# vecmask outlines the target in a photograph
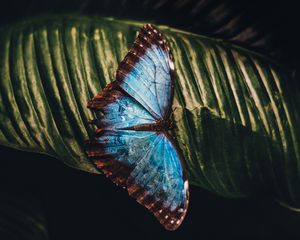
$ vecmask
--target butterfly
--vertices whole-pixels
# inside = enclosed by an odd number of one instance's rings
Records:
[[[164,227],[168,230],[175,230],[180,226],[186,214],[189,200],[189,186],[182,160],[182,156],[168,130],[172,129],[171,110],[174,94],[174,65],[168,45],[157,28],[150,24],[146,24],[140,31],[132,47],[118,67],[115,81],[107,85],[101,92],[88,102],[88,108],[98,113],[98,117],[91,122],[97,126],[94,138],[86,142],[86,153],[95,166],[99,169],[117,185],[127,189],[129,195],[150,210]]]

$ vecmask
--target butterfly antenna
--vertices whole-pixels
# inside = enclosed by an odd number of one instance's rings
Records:
[[[169,126],[171,126],[168,128],[173,129],[175,127],[173,119],[174,113],[175,112],[177,107],[173,108],[175,109],[172,109],[168,122],[169,122]]]

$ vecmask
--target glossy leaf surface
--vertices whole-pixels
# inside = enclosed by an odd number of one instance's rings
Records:
[[[176,75],[175,96],[173,104],[175,127],[173,134],[182,151],[190,182],[226,197],[238,197],[250,195],[261,190],[268,191],[277,199],[293,207],[300,207],[300,188],[299,123],[300,95],[294,78],[290,70],[264,57],[228,43],[162,26],[158,26],[168,41],[174,57]],[[92,136],[94,131],[88,123],[94,116],[86,107],[87,102],[109,83],[113,81],[118,64],[124,57],[131,46],[139,29],[144,23],[92,18],[55,17],[57,18],[39,19],[1,29],[0,37],[0,142],[4,145],[29,151],[42,152],[60,159],[69,165],[86,171],[97,172],[88,161],[84,151],[84,141]]]

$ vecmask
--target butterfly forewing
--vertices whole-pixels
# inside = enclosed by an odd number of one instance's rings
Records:
[[[173,79],[173,66],[172,56],[166,42],[159,31],[153,26],[148,24],[143,27],[134,43],[133,47],[125,57],[123,61],[119,65],[116,76],[117,81],[124,90],[146,108],[156,119],[167,118],[170,112],[171,104],[172,104],[174,80]]]
[[[116,83],[112,83],[107,85],[100,94],[99,94],[90,101],[88,103],[88,108],[92,109],[92,110],[101,112],[102,117],[93,121],[99,128],[108,130],[109,129],[122,129],[144,124],[151,124],[155,123],[155,120],[151,114],[140,104],[133,98],[127,94],[118,87]]]

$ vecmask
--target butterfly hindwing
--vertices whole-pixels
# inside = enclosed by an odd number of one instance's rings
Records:
[[[116,77],[117,81],[123,89],[145,107],[156,119],[168,117],[172,103],[173,93],[173,71],[174,67],[171,54],[166,42],[162,37],[161,34],[154,26],[147,24],[141,30],[132,48],[120,64],[118,68]]]
[[[162,132],[161,133],[146,131],[118,130],[111,131],[102,131],[94,140],[90,142],[88,152],[89,157],[99,169],[100,169],[117,184],[127,188],[129,194],[141,204],[148,208],[167,229],[172,230],[176,229],[181,223],[186,213],[188,202],[188,187],[181,163],[180,156],[175,147],[166,134]]]

